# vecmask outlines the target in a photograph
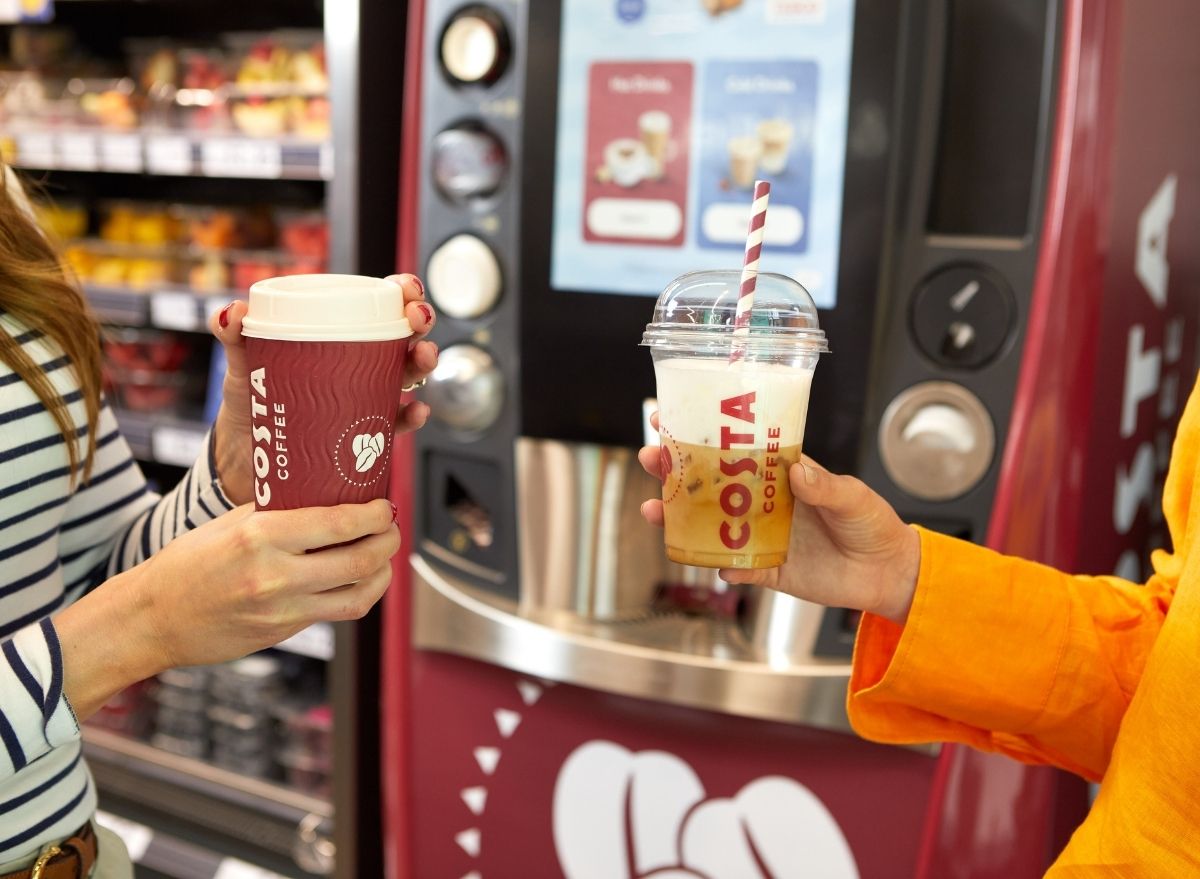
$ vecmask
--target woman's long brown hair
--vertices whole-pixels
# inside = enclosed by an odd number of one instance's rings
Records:
[[[0,163],[0,309],[30,330],[39,330],[69,358],[86,407],[87,427],[86,443],[81,444],[66,404],[49,377],[10,334],[0,330],[0,359],[29,385],[56,423],[67,445],[73,485],[81,468],[84,482],[90,477],[94,456],[101,390],[101,353],[99,329],[82,294],[68,279],[57,251],[21,204],[22,194],[10,190],[11,178]]]

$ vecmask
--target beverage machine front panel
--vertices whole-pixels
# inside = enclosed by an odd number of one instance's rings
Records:
[[[573,563],[529,558],[557,538],[550,532],[522,535],[531,518],[521,498],[574,497],[575,513],[543,512],[548,525],[579,517],[578,507],[601,504],[607,486],[632,501],[655,493],[654,482],[641,481],[631,454],[644,436],[643,402],[655,394],[650,355],[638,343],[657,294],[676,275],[693,269],[739,267],[754,176],[773,180],[772,221],[762,268],[796,275],[813,291],[836,353],[817,371],[805,448],[833,468],[852,470],[858,453],[884,234],[889,164],[900,134],[893,120],[900,26],[897,4],[876,0],[828,4],[828,14],[817,15],[802,4],[673,2],[652,4],[504,3],[465,5],[434,0],[424,10],[418,258],[441,319],[435,333],[444,364],[424,392],[435,416],[417,438],[417,548],[436,568],[518,604],[531,571],[564,570]],[[577,523],[569,528],[585,557],[607,551]],[[519,461],[531,461],[540,475],[524,477]],[[644,542],[626,523],[627,546]]]

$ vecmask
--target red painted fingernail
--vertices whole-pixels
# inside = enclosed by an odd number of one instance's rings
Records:
[[[218,319],[219,326],[222,328],[227,328],[229,323],[229,318],[228,314],[234,303],[229,303],[219,312]]]
[[[418,289],[418,294],[421,299],[425,299],[426,297],[425,289],[422,281],[417,277],[413,275],[413,281]]]
[[[395,523],[398,517],[398,507],[393,503],[389,501],[391,507],[392,513],[392,522]]]
[[[432,324],[434,317],[433,313],[429,306],[422,303],[418,304],[418,308],[425,320],[426,324]]]

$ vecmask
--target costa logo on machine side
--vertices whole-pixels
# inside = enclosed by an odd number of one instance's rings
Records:
[[[252,413],[253,463],[255,478],[254,486],[256,501],[259,507],[268,507],[271,500],[271,484],[267,480],[272,464],[272,453],[274,453],[275,477],[283,482],[289,478],[289,463],[286,430],[286,404],[276,402],[273,406],[273,413],[268,410],[267,399],[268,395],[266,367],[260,367],[251,372],[250,380],[252,389],[251,402]]]
[[[723,545],[732,550],[743,548],[751,539],[751,523],[746,518],[754,504],[754,492],[748,483],[756,479],[759,473],[759,462],[751,455],[733,459],[722,457],[720,467],[722,474],[731,478],[721,491],[719,499],[721,508],[726,517],[720,525],[720,537]],[[720,400],[720,409],[722,418],[732,420],[735,424],[721,423],[721,451],[734,451],[736,447],[754,448],[755,432],[742,429],[736,422],[753,426],[757,420],[753,409],[756,399],[756,391]],[[770,426],[767,430],[768,443],[763,463],[762,486],[762,512],[770,514],[775,508],[774,498],[777,492],[779,439],[782,429]]]

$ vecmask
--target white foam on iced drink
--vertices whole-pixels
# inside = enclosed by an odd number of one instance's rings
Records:
[[[741,434],[754,433],[752,448],[766,448],[769,443],[787,447],[800,444],[803,437],[813,370],[791,365],[748,362],[731,363],[721,358],[680,358],[661,359],[655,363],[660,422],[676,441],[716,448],[722,447],[722,427],[734,428]]]

